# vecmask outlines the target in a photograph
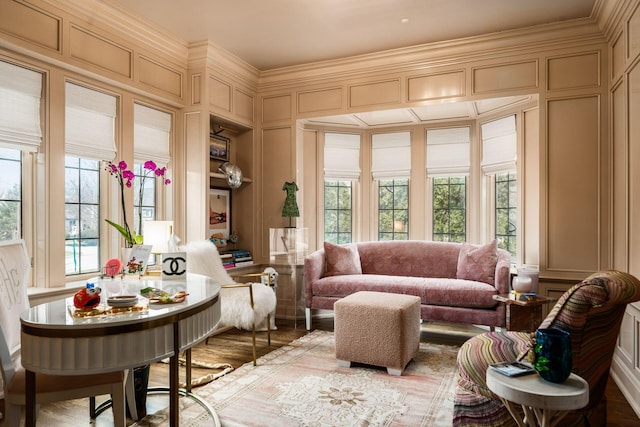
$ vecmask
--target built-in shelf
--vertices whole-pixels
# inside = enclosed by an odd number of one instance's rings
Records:
[[[211,178],[226,179],[226,177],[224,174],[215,172],[210,172],[210,176]],[[249,183],[253,182],[251,178],[243,177],[241,181]]]

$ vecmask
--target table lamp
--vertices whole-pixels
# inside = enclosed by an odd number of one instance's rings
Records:
[[[173,221],[143,221],[143,240],[145,245],[152,245],[151,253],[154,255],[155,265],[154,270],[160,270],[160,264],[158,261],[158,255],[169,252],[169,244],[173,231]]]

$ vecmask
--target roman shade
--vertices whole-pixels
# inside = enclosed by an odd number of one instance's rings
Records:
[[[516,159],[517,141],[515,116],[511,115],[500,119],[485,123],[481,125],[482,147],[482,161],[481,165],[484,173],[489,173],[516,169]]]
[[[134,158],[137,163],[143,163],[148,160],[153,160],[158,166],[166,166],[170,159],[170,143],[171,121],[171,114],[139,104],[134,104]]]
[[[325,179],[359,180],[361,171],[360,166],[360,134],[330,133],[325,133],[324,154],[324,173]]]
[[[427,160],[426,165],[428,177],[448,176],[459,175],[468,175],[470,166],[470,127],[457,127],[453,128],[427,129]]]
[[[42,74],[4,61],[0,61],[0,147],[29,151],[37,151],[42,141],[42,135],[40,119],[40,107],[42,88]]]
[[[66,82],[65,87],[66,91],[65,126],[65,150],[66,154],[88,159],[99,160],[113,160],[116,154],[115,139],[116,97],[72,83]]]
[[[410,132],[397,132],[391,133],[376,134],[372,135],[372,173],[373,179],[392,179],[396,178],[400,179],[409,178],[411,170],[411,136]]]

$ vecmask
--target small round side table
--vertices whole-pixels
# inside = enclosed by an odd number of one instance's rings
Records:
[[[514,377],[504,375],[489,367],[486,374],[487,385],[492,392],[499,396],[512,416],[520,427],[531,426],[549,427],[556,426],[559,422],[569,411],[581,408],[587,405],[589,401],[589,387],[587,382],[579,376],[572,373],[564,383],[553,383],[545,380],[536,374],[532,374]],[[515,408],[514,404],[520,404],[524,412],[524,419],[520,419],[519,415]]]

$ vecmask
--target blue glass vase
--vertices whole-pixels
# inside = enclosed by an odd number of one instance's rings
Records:
[[[533,367],[543,379],[556,383],[561,383],[565,381],[571,373],[572,363],[572,351],[570,335],[568,332],[559,329],[548,328],[536,330],[536,342],[534,348],[534,360]]]

